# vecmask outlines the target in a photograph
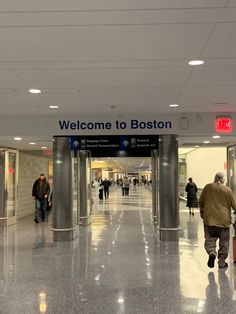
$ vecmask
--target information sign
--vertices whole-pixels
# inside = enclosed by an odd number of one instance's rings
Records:
[[[139,157],[144,156],[151,156],[151,150],[159,148],[159,137],[155,135],[129,135],[125,136],[74,136],[70,138],[71,148],[73,150],[90,150],[92,157],[112,157],[114,156],[119,157],[126,156],[124,157],[135,156]]]

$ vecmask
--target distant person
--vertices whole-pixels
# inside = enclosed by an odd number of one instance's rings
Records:
[[[124,181],[125,178],[124,177],[121,181],[120,185],[121,185],[122,192],[122,196],[126,195],[125,194],[125,190]]]
[[[50,192],[50,188],[49,183],[48,183],[44,174],[40,174],[40,177],[34,182],[32,192],[32,196],[34,197],[35,201],[35,217],[34,222],[39,223],[40,218],[42,222],[44,223],[46,214],[48,198]]]
[[[98,179],[97,181],[96,179],[95,187],[96,187],[98,192],[98,196],[100,200],[103,200],[103,188],[102,181]]]
[[[122,195],[129,195],[129,190],[130,182],[128,178],[129,177],[124,177],[123,182],[123,187],[124,189],[122,191]]]
[[[109,197],[109,189],[111,185],[111,181],[109,181],[106,177],[105,179],[102,183],[104,190],[104,195],[105,199],[108,199]]]
[[[194,208],[198,208],[197,192],[198,190],[196,183],[194,183],[192,178],[191,177],[188,179],[189,181],[186,186],[185,190],[187,193],[187,205],[186,205],[189,209],[189,214],[195,215],[194,214]]]
[[[206,185],[203,190],[200,197],[199,201],[200,209],[200,213],[203,220],[204,225],[205,241],[205,248],[209,256],[208,263],[207,262],[208,267],[213,268],[215,260],[217,255],[216,248],[216,242],[219,238],[218,263],[219,268],[227,268],[228,264],[224,261],[228,258],[229,244],[230,232],[231,218],[231,208],[236,209],[236,201],[232,191],[230,188],[224,185],[224,174],[220,172],[215,174],[214,182]]]

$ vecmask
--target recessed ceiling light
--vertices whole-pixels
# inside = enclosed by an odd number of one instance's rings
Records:
[[[60,107],[57,105],[50,105],[49,108],[52,109],[56,109]]]
[[[188,62],[188,64],[193,66],[197,65],[201,65],[205,63],[203,60],[192,60]]]
[[[40,94],[41,92],[41,90],[37,89],[29,89],[29,92],[33,94]]]
[[[195,145],[195,148],[198,148],[199,146],[200,145]]]
[[[209,142],[211,141],[206,141],[208,140],[202,142],[205,144],[211,143]]]
[[[42,149],[46,149],[48,148],[44,146],[42,147],[40,148]]]
[[[19,141],[23,139],[20,137],[15,137],[14,140]]]
[[[179,104],[170,104],[169,107],[179,107]]]
[[[211,137],[214,139],[218,139],[222,137],[219,135],[215,135]]]
[[[37,143],[33,142],[28,143],[31,145],[35,145]]]

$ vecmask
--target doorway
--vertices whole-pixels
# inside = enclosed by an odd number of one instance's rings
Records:
[[[18,170],[19,158],[18,151],[11,149],[6,148],[6,149],[0,149],[0,187],[1,185],[0,192],[1,196],[0,207],[0,219],[6,221],[7,226],[11,225],[16,224],[17,218],[17,197],[18,175]]]

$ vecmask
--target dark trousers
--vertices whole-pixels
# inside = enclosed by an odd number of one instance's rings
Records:
[[[46,217],[47,201],[47,199],[45,198],[41,199],[36,199],[35,202],[35,219],[40,220],[38,219],[42,219],[42,221],[44,221]]]
[[[109,187],[108,189],[104,188],[104,192],[105,198],[106,200],[109,196]]]
[[[205,243],[204,247],[209,255],[213,253],[216,257],[217,256],[216,247],[216,242],[219,238],[219,247],[218,254],[219,264],[224,264],[225,260],[228,256],[229,249],[230,229],[231,228],[223,228],[214,226],[210,226],[204,225]]]

